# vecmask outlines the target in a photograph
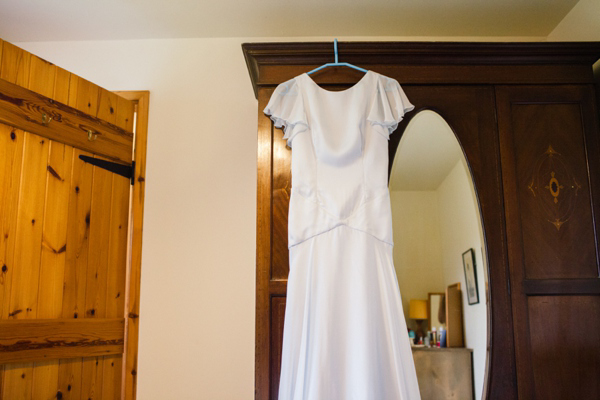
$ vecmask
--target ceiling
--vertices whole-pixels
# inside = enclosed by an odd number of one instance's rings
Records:
[[[233,0],[206,1],[184,0],[0,0],[0,38],[13,42],[42,41],[109,40],[161,38],[256,37],[375,36],[459,37],[496,36],[546,37],[576,4],[578,0],[395,0],[306,0],[300,1],[278,0],[257,0],[253,1]]]
[[[463,158],[462,150],[451,128],[441,116],[433,111],[426,110],[418,113],[409,123],[401,139],[394,158],[390,179],[390,191],[435,191],[455,166]]]

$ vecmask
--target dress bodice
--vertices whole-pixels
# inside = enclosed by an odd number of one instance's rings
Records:
[[[394,131],[406,112],[415,109],[396,80],[369,70],[356,84],[347,89],[336,92],[325,90],[319,86],[305,73],[279,84],[275,89],[264,111],[274,122],[276,127],[284,129],[284,138],[292,149],[291,171],[292,181],[288,220],[288,247],[292,247],[311,237],[343,225],[366,232],[385,242],[392,244],[391,209],[387,182],[388,154],[387,148],[390,133]]]

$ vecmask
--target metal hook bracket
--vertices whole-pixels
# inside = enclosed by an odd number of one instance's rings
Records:
[[[45,127],[46,126],[51,122],[53,118],[48,116],[46,113],[43,113],[42,118],[42,123]]]
[[[89,130],[87,131],[88,135],[88,140],[91,141],[95,140],[97,138],[97,134],[96,134],[91,130]]]
[[[133,160],[131,164],[122,164],[88,156],[84,155],[79,155],[79,158],[83,161],[117,174],[121,176],[125,177],[129,179],[131,185],[134,185],[135,179],[134,180],[135,168],[135,160]]]

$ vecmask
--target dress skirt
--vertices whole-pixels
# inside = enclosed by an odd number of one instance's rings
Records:
[[[279,400],[420,400],[420,395],[393,259],[393,246],[365,232],[339,224],[334,228],[307,239],[289,249],[290,267],[288,280],[279,393]]]

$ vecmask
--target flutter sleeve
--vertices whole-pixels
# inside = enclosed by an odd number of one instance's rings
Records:
[[[381,75],[377,81],[377,89],[369,111],[367,119],[385,138],[389,140],[389,136],[397,127],[399,123],[403,118],[406,112],[414,110],[414,105],[410,102],[397,80]]]
[[[267,105],[263,111],[274,123],[275,127],[279,128],[283,127],[284,131],[283,139],[287,139],[287,145],[291,148],[293,139],[296,135],[307,130],[309,126],[307,121],[306,114],[304,109],[302,97],[295,79],[291,79],[283,82],[276,87]]]

